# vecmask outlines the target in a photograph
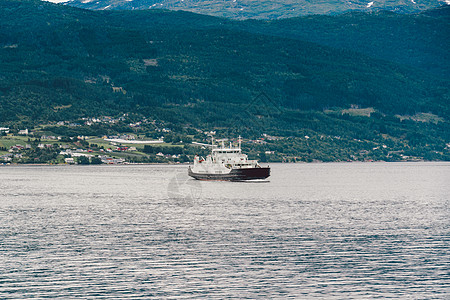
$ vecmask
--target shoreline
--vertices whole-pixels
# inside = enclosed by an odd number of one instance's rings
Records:
[[[193,164],[191,163],[133,163],[111,164],[52,164],[40,163],[34,164],[0,163],[0,167],[8,167],[15,166],[13,167],[24,166],[86,166],[140,166],[146,165],[175,166],[188,166]],[[291,165],[298,164],[351,164],[382,163],[450,163],[450,161],[446,161],[442,160],[436,161],[419,160],[415,161],[349,161],[351,162],[344,161],[322,162],[318,161],[314,162],[275,162],[261,163],[265,165],[276,164],[287,164]]]

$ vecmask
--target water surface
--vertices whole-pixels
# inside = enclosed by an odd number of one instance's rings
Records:
[[[14,299],[55,297],[64,298],[205,298],[212,299],[235,298],[358,299],[389,298],[450,299],[450,186],[450,163],[334,163],[330,164],[272,164],[272,175],[267,182],[199,182],[188,178],[186,166],[132,165],[124,166],[16,166],[0,167],[0,299]]]

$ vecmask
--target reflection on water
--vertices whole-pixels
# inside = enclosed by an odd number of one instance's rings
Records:
[[[26,166],[0,168],[0,298],[60,297],[141,298],[315,298],[357,299],[378,297],[419,298],[449,298],[450,232],[450,163],[363,163],[357,164],[326,164],[272,165],[272,175],[267,182],[200,182],[188,179],[185,166]]]

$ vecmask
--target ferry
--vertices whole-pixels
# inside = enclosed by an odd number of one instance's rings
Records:
[[[254,180],[259,179],[267,179],[270,175],[270,167],[261,167],[257,160],[249,160],[247,155],[242,153],[241,148],[241,137],[239,137],[239,146],[234,148],[231,142],[229,147],[225,147],[223,140],[221,147],[217,147],[212,140],[211,148],[211,154],[204,158],[199,156],[195,156],[193,166],[189,166],[188,175],[198,180],[211,180],[234,181]]]

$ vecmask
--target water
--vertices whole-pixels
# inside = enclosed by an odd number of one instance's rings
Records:
[[[272,164],[272,175],[267,182],[200,182],[188,179],[185,166],[9,166],[0,168],[0,299],[48,298],[194,298],[222,299],[227,298],[366,299],[381,298],[450,299],[450,163],[353,163],[349,164]]]

